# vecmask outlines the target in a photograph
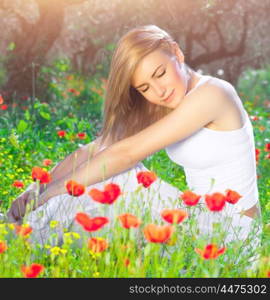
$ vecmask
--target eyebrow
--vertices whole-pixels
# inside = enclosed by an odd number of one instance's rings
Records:
[[[154,72],[151,77],[152,79],[154,77],[157,71],[163,64],[162,64],[158,66]],[[143,85],[147,85],[145,83],[140,85],[134,88],[136,88],[137,89],[143,86]]]

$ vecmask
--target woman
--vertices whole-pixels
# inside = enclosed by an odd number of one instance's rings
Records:
[[[102,189],[106,183],[114,182],[120,185],[126,192],[125,204],[128,209],[131,204],[131,194],[137,187],[136,176],[137,172],[147,170],[140,162],[150,155],[164,148],[171,159],[184,168],[188,185],[193,192],[200,195],[216,192],[223,193],[227,188],[236,191],[242,196],[236,205],[227,205],[222,212],[223,218],[230,217],[230,224],[226,241],[238,239],[244,240],[253,229],[256,219],[260,220],[260,208],[258,196],[254,139],[251,123],[241,101],[232,85],[223,80],[209,76],[200,75],[185,64],[184,55],[177,44],[168,33],[154,25],[136,27],[124,35],[120,40],[113,55],[108,82],[104,110],[104,122],[100,138],[72,154],[52,171],[53,180],[40,194],[36,209],[31,212],[24,221],[31,224],[38,240],[46,240],[49,235],[49,221],[58,220],[63,227],[75,230],[76,224],[73,220],[78,210],[94,215],[100,212],[97,204],[89,201],[88,191],[94,187]],[[178,199],[181,191],[159,179],[152,184],[152,212],[157,216],[162,209],[171,205],[170,199]],[[35,188],[29,187],[29,191],[17,198],[8,213],[10,222],[21,222],[24,208]],[[200,232],[210,234],[217,215],[212,212],[197,210],[197,218]],[[87,193],[75,199],[66,193],[65,182],[71,178],[87,186]],[[143,203],[147,203],[148,199],[146,195],[149,191],[144,190]],[[77,167],[74,173],[71,162],[76,159]],[[205,205],[202,197],[200,205]]]

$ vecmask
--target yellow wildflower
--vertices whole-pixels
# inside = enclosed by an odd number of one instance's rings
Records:
[[[80,239],[81,237],[79,233],[73,232],[72,233],[73,237],[76,239]]]
[[[68,233],[64,233],[64,240],[65,244],[72,244],[74,238],[75,239],[80,239],[81,236],[79,236],[81,235],[75,232],[66,232]]]
[[[50,250],[51,254],[55,255],[59,255],[61,250],[61,248],[56,246],[56,247],[51,248]]]
[[[0,234],[4,236],[5,235],[9,233],[6,231],[6,224],[0,224]]]
[[[67,252],[67,250],[66,249],[62,249],[60,250],[62,254],[66,254]]]
[[[9,229],[14,230],[15,229],[15,225],[13,224],[8,224]]]
[[[59,247],[56,246],[50,249],[51,254],[56,255],[62,254],[66,254],[67,252],[67,250],[66,249],[62,249]]]
[[[70,235],[68,235],[64,234],[64,244],[66,245],[70,245],[74,242],[73,241]]]
[[[99,278],[100,274],[99,272],[95,272],[93,275],[93,277],[97,278],[98,276]]]
[[[101,255],[101,253],[96,253],[91,250],[89,250],[89,253],[93,259],[96,259],[100,257]]]
[[[55,220],[52,220],[50,223],[50,228],[54,228],[58,226],[59,222]]]

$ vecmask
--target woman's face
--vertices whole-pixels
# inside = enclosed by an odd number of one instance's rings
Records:
[[[140,93],[151,103],[171,108],[176,108],[187,92],[187,75],[183,66],[184,58],[179,49],[177,54],[173,56],[160,49],[159,49],[152,52],[143,58],[138,65],[133,75],[131,82],[133,87]]]

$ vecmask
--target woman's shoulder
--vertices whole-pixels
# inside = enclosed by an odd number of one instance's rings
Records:
[[[225,104],[232,104],[237,96],[238,96],[236,91],[232,84],[226,80],[211,76],[205,76],[205,80],[202,80],[202,83],[198,86],[196,90],[197,90],[195,94],[194,92],[194,97],[201,95],[203,95],[208,98],[211,103],[214,99],[219,100]]]
[[[243,122],[243,104],[240,99],[236,90],[231,83],[225,80],[218,78],[214,77],[210,77],[205,83],[200,92],[203,93],[205,98],[209,99],[209,105],[213,105],[214,101],[218,106],[218,117],[210,124],[209,128],[217,130],[233,130],[243,126],[242,124]]]
[[[235,93],[236,91],[233,85],[229,82],[223,79],[212,76],[210,76],[206,75],[206,81],[201,84],[201,86],[205,86],[205,88],[201,90],[206,92],[209,91],[218,92],[218,91],[222,94],[227,94],[229,95]]]

